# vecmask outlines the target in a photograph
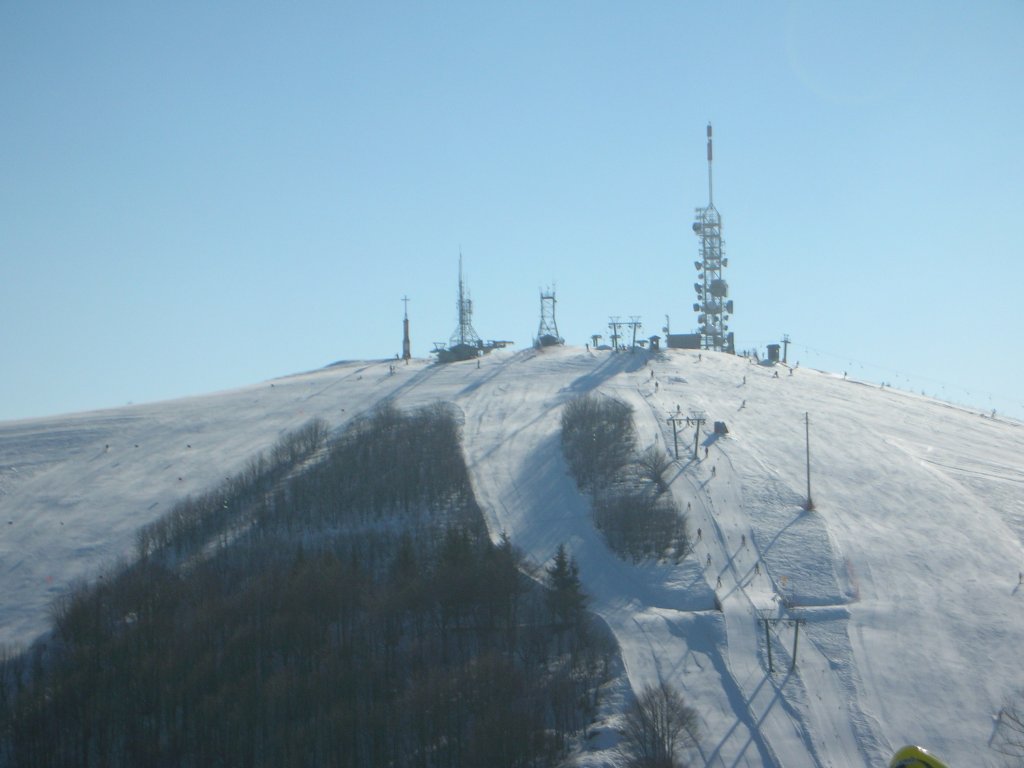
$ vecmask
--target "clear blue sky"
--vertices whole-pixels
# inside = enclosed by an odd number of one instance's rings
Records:
[[[588,2],[220,3],[2,3],[0,9],[0,420],[158,400],[248,384],[346,359],[390,357],[401,350],[402,296],[408,294],[414,356],[423,356],[453,332],[460,247],[479,335],[529,345],[539,324],[539,288],[556,284],[558,329],[571,344],[606,331],[609,315],[640,315],[648,334],[659,333],[667,313],[674,332],[690,331],[698,243],[690,230],[694,209],[707,203],[705,125],[715,125],[715,203],[722,215],[737,348],[762,347],[790,334],[792,360],[1024,417],[1021,355],[1024,236],[1024,2]]]

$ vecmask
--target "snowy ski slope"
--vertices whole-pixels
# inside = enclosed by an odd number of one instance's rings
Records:
[[[694,763],[718,766],[881,766],[902,743],[923,743],[953,766],[1000,764],[988,745],[998,709],[1024,682],[1017,654],[1024,638],[1024,591],[1017,579],[1024,566],[1024,427],[921,397],[812,370],[762,366],[730,355],[676,351],[655,355],[555,348],[493,354],[479,362],[439,365],[354,362],[205,397],[50,418],[0,423],[0,643],[25,645],[46,628],[49,602],[76,579],[96,577],[105,565],[132,554],[135,531],[189,493],[201,493],[312,416],[324,417],[335,429],[387,397],[403,408],[444,400],[454,403],[464,417],[464,448],[479,501],[495,539],[506,532],[532,563],[543,565],[563,542],[576,558],[592,605],[616,635],[633,689],[663,678],[677,685],[701,714],[701,737]],[[654,443],[673,451],[672,414],[699,410],[728,424],[727,437],[702,440],[695,459],[693,428],[679,430],[680,457],[670,470],[671,491],[701,535],[693,555],[680,565],[623,562],[611,553],[591,522],[588,502],[568,476],[559,443],[560,406],[588,391],[615,397],[633,405],[641,449]],[[618,717],[610,706],[581,765],[620,764],[608,736]],[[809,413],[814,512],[805,512],[805,413]]]

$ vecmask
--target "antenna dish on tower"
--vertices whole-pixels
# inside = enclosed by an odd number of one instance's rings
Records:
[[[507,341],[489,341],[485,343],[477,334],[472,325],[472,302],[464,283],[462,265],[462,255],[460,249],[457,310],[458,318],[458,326],[450,337],[448,347],[437,341],[433,353],[438,355],[438,362],[446,363],[472,359],[488,353],[495,349],[502,348],[513,342]]]
[[[713,187],[712,164],[713,155],[712,126],[710,121],[707,126],[708,202],[707,206],[695,210],[695,220],[691,228],[700,241],[700,260],[694,262],[699,282],[695,283],[694,287],[698,302],[694,304],[694,310],[698,312],[699,334],[699,348],[734,353],[734,335],[725,323],[728,314],[732,313],[733,301],[725,301],[729,294],[729,287],[721,272],[729,263],[723,256],[723,243],[721,237],[722,219],[713,202]]]

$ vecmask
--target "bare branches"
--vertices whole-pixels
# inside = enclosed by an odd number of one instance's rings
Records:
[[[1022,701],[1024,694],[1019,694],[1016,698],[1001,709],[998,716],[997,723],[991,746],[996,751],[1004,755],[1019,758],[1024,765],[1024,708],[1022,708]]]
[[[696,744],[698,716],[695,710],[686,704],[681,694],[665,682],[646,687],[627,712],[625,720],[625,735],[634,756],[629,765],[638,768],[673,768],[682,764],[677,761],[677,753]]]

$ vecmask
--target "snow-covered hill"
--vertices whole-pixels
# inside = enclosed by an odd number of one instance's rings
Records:
[[[479,501],[495,539],[504,533],[535,563],[545,563],[563,542],[576,558],[592,605],[618,638],[631,685],[636,689],[661,678],[676,684],[702,715],[698,765],[881,766],[901,743],[923,743],[954,765],[999,764],[988,747],[998,710],[1024,683],[1016,653],[1024,640],[1024,585],[1024,427],[920,397],[811,370],[767,367],[722,354],[673,351],[656,356],[557,347],[540,352],[499,352],[479,361],[440,366],[424,361],[339,364],[317,371],[205,397],[91,413],[0,424],[0,643],[26,644],[46,628],[49,601],[76,579],[95,577],[107,563],[132,554],[135,531],[184,497],[210,488],[284,433],[319,415],[336,428],[387,397],[403,408],[446,399],[464,415],[464,448]],[[559,445],[560,407],[587,391],[604,393],[632,404],[641,444],[674,449],[669,414],[698,410],[729,427],[727,437],[705,438],[694,459],[694,429],[682,426],[670,489],[700,535],[694,555],[680,565],[625,563],[612,554],[591,522],[588,502],[568,476]],[[812,512],[806,512],[805,413],[810,424]],[[592,761],[614,763],[614,756],[596,754]]]

